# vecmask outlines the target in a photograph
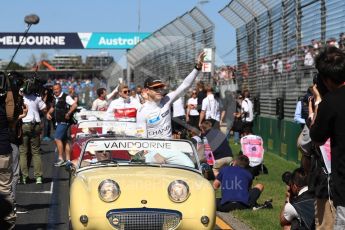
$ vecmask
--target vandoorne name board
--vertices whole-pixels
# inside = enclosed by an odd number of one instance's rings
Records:
[[[0,49],[12,49],[17,47],[21,43],[21,48],[32,49],[130,49],[134,47],[138,42],[144,39],[150,35],[150,33],[92,33],[85,32],[87,33],[29,33],[25,38],[23,33],[0,33]]]

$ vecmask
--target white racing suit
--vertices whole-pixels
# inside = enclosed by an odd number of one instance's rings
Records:
[[[187,89],[191,87],[199,71],[193,68],[193,71],[187,76],[179,87],[174,91],[169,93],[158,103],[152,101],[148,101],[143,104],[142,108],[138,110],[137,115],[137,133],[139,137],[156,138],[162,138],[164,139],[172,137],[171,112],[170,108],[173,102],[179,98],[181,94],[185,93]]]

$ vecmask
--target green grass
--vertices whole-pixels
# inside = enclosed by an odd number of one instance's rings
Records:
[[[265,188],[258,201],[259,204],[263,203],[264,201],[269,199],[273,199],[273,209],[266,209],[254,211],[250,210],[244,210],[232,211],[232,214],[237,218],[248,225],[253,229],[263,230],[280,229],[279,219],[279,215],[285,200],[286,185],[282,182],[281,177],[282,173],[286,171],[291,171],[298,167],[296,163],[288,161],[280,157],[273,153],[265,152],[264,163],[268,169],[268,174],[261,174],[253,181],[253,185],[259,183],[264,184]],[[231,147],[235,156],[239,151],[241,145],[235,145],[231,142]],[[219,191],[215,194],[219,197],[221,196]]]

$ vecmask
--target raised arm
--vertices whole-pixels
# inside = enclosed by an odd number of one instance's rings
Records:
[[[198,57],[198,59],[197,63],[195,67],[192,71],[184,80],[180,86],[174,91],[168,94],[169,100],[167,103],[168,106],[170,106],[175,100],[181,96],[181,94],[185,93],[186,90],[191,87],[197,75],[201,69],[204,61],[205,56],[205,52],[201,52]]]
[[[110,94],[106,95],[106,99],[108,100],[114,96],[118,91],[119,84],[118,86],[117,84],[117,86]]]

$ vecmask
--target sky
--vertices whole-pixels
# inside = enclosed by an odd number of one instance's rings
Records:
[[[96,1],[86,0],[61,0],[57,1],[41,0],[12,0],[1,2],[0,27],[0,32],[24,32],[26,28],[24,17],[29,14],[35,14],[39,16],[40,20],[39,24],[31,26],[30,32],[130,32],[138,32],[139,18],[140,11],[140,32],[154,32],[196,6],[198,6],[215,25],[216,64],[220,65],[225,64],[236,64],[236,49],[229,55],[223,56],[236,46],[235,30],[218,12],[231,1],[229,0],[208,0],[208,3],[200,4],[201,0],[100,0]],[[121,50],[99,50],[95,49],[91,50],[68,50],[64,49],[56,50],[52,50],[20,49],[14,61],[23,65],[27,63],[33,54],[39,59],[41,53],[47,53],[49,58],[53,58],[54,54],[78,54],[83,56],[84,60],[87,55],[96,55],[102,52],[107,52],[114,57],[115,60],[123,66],[126,66],[125,51]],[[10,60],[15,50],[13,49],[0,49],[0,59],[6,60]]]

